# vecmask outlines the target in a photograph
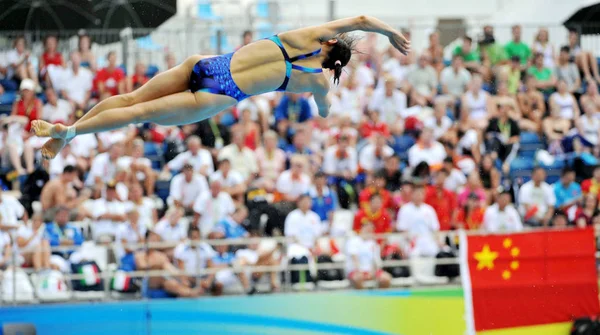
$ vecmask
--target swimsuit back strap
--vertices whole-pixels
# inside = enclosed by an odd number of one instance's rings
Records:
[[[294,69],[307,73],[322,73],[324,69],[320,68],[311,68],[298,65],[292,63],[291,68]]]
[[[275,35],[268,38],[270,40],[277,44],[281,51],[286,61],[286,62],[290,61],[290,58],[281,41],[277,35]]]
[[[291,62],[295,62],[295,61],[311,57],[318,55],[321,51],[320,47],[319,49],[316,50],[310,53],[305,54],[290,58],[289,61]]]

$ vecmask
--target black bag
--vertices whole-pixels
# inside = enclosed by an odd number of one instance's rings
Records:
[[[324,269],[317,271],[317,280],[322,281],[339,281],[343,280],[343,274],[341,269]],[[317,264],[332,264],[334,263],[329,255],[322,255],[317,257]]]
[[[72,281],[73,290],[80,291],[103,291],[104,289],[103,281],[100,275],[101,271],[95,261],[86,261],[79,263],[75,264],[71,264],[71,269],[73,274],[84,275],[85,278],[81,279],[73,280]]]
[[[600,335],[600,324],[597,320],[593,320],[590,318],[586,317],[584,318],[580,318],[575,320],[572,327],[570,334],[573,335]]]
[[[291,283],[294,284],[304,282],[313,282],[313,278],[308,270],[301,271],[295,270],[291,272]],[[305,255],[300,258],[292,258],[290,262],[291,265],[308,265],[308,259]]]
[[[447,277],[451,279],[460,276],[460,270],[458,264],[437,264],[435,268],[435,276],[443,277]],[[446,251],[440,251],[436,256],[437,259],[455,258],[456,256],[454,252],[450,250]]]
[[[410,275],[410,268],[407,266],[390,266],[388,267],[384,267],[383,270],[387,272],[394,278],[409,277]],[[384,261],[391,260],[402,260],[401,254],[397,252],[393,252],[386,255],[382,258]]]

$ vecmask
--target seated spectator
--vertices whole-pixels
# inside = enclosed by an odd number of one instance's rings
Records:
[[[439,31],[434,31],[429,34],[429,44],[425,51],[427,53],[431,56],[431,66],[435,69],[438,77],[444,66],[444,62],[443,47],[440,42],[439,37]]]
[[[0,119],[0,145],[3,150],[0,150],[0,156],[2,159],[2,167],[14,170],[19,177],[33,173],[35,169],[34,162],[34,148],[27,139],[31,136],[23,130],[29,123],[29,119],[25,116],[16,116],[18,115],[9,116],[3,115]]]
[[[231,164],[228,159],[224,159],[218,162],[218,170],[211,174],[210,179],[220,180],[224,192],[228,193],[231,197],[237,199],[241,199],[246,192],[247,188],[245,181],[242,175],[238,172],[231,169]]]
[[[599,111],[593,103],[588,103],[582,106],[584,113],[575,123],[577,131],[577,135],[575,135],[573,146],[575,151],[579,153],[584,150],[592,153],[597,157],[600,153],[600,120],[597,116]]]
[[[74,138],[68,143],[74,155],[77,159],[77,165],[84,171],[88,171],[89,167],[91,164],[98,150],[98,141],[96,138],[95,134],[85,134]]]
[[[217,180],[210,179],[209,191],[200,193],[193,206],[194,213],[193,224],[199,228],[204,238],[213,231],[215,225],[229,215],[235,211],[235,205],[230,195],[222,191],[221,181]]]
[[[544,101],[544,96],[537,89],[537,80],[534,75],[528,74],[525,80],[524,91],[517,94],[517,98],[520,114],[521,112],[519,123],[520,128],[524,130],[539,133],[542,128],[542,118],[547,110]]]
[[[117,57],[115,51],[110,51],[107,56],[108,66],[98,71],[95,78],[96,88],[99,96],[101,100],[114,95],[126,93],[126,80],[125,74],[122,69],[117,66]]]
[[[186,216],[194,215],[194,206],[197,199],[203,194],[208,192],[209,188],[206,179],[203,175],[194,173],[194,168],[191,163],[185,163],[183,166],[182,172],[174,177],[173,178],[170,185],[169,197],[174,206],[183,208]]]
[[[453,56],[460,56],[463,60],[467,69],[472,72],[478,72],[480,65],[480,59],[479,50],[473,46],[472,38],[466,35],[462,39],[462,44],[455,47],[453,51]]]
[[[312,200],[312,206],[311,210],[318,214],[322,222],[331,223],[333,218],[334,211],[339,205],[335,193],[327,185],[327,176],[322,172],[317,172],[314,177],[314,185],[310,187],[308,194],[309,194]]]
[[[309,191],[311,184],[311,178],[304,172],[306,168],[306,158],[301,155],[294,155],[290,160],[290,169],[281,173],[276,182],[276,190],[280,197],[280,200],[291,202],[297,201],[300,196],[307,193]]]
[[[82,207],[83,203],[90,198],[90,193],[82,191],[78,196],[74,186],[76,185],[80,187],[81,183],[78,178],[78,171],[73,165],[67,165],[61,174],[55,178],[48,181],[42,189],[40,196],[40,200],[42,207],[44,221],[48,222],[54,219],[56,211],[60,208],[67,208],[69,211],[69,219],[74,220],[81,219],[85,211]]]
[[[186,236],[186,232],[183,225],[182,221],[184,212],[181,208],[172,208],[167,211],[164,217],[160,220],[158,222],[153,230],[153,232],[160,236],[162,241],[167,242],[179,242],[184,240]],[[163,250],[170,258],[173,254],[173,248],[167,248],[169,249]]]
[[[444,160],[443,167],[448,173],[444,187],[446,189],[452,192],[456,193],[467,183],[467,179],[464,173],[455,166],[454,161],[452,157],[446,157]]]
[[[287,237],[294,238],[294,242],[288,245],[288,249],[294,249],[299,248],[303,250],[303,255],[315,255],[316,251],[316,244],[317,240],[326,230],[326,226],[323,225],[319,216],[311,210],[312,204],[311,196],[304,194],[298,198],[297,205],[298,208],[289,213],[285,220],[284,229],[284,235]],[[295,257],[292,255],[288,255],[288,257]]]
[[[506,64],[509,58],[506,53],[504,46],[497,42],[494,36],[493,26],[487,25],[483,27],[483,39],[479,41],[479,45],[482,56],[482,62],[484,66],[480,70],[486,79],[490,74],[498,71],[498,67]]]
[[[582,49],[580,45],[580,37],[577,31],[573,29],[569,29],[568,41],[569,45],[569,57],[571,62],[574,61],[579,70],[578,73],[581,71],[584,75],[585,79],[588,83],[593,81],[600,82],[600,75],[598,69],[598,63],[596,57],[590,52]]]
[[[245,227],[248,216],[248,209],[244,206],[237,206],[232,214],[228,215],[224,218],[218,222],[213,231],[223,234],[223,238],[230,239],[243,238],[248,236],[248,232]]]
[[[249,109],[243,109],[239,115],[238,123],[232,126],[232,132],[237,132],[239,131],[245,134],[245,138],[244,140],[245,146],[253,151],[260,145],[261,141],[261,130],[259,124],[251,118],[251,114]]]
[[[173,68],[178,64],[177,60],[175,56],[172,52],[170,52],[165,55],[165,59],[166,69],[165,71]]]
[[[56,213],[53,221],[45,225],[45,235],[51,247],[66,246],[73,247],[73,249],[67,251],[63,250],[54,253],[66,258],[79,246],[83,243],[84,238],[79,228],[70,223],[69,216],[69,209],[65,207],[59,207]]]
[[[344,133],[339,136],[338,144],[328,147],[324,153],[323,166],[323,170],[337,186],[338,198],[342,208],[348,208],[353,199],[356,199],[353,185],[358,171],[358,165],[356,149],[350,146],[350,137]]]
[[[123,143],[118,142],[113,144],[112,144],[107,152],[96,155],[92,162],[90,171],[85,182],[86,186],[94,186],[98,188],[102,187],[105,184],[115,179],[118,166],[117,163],[118,159],[122,157],[124,152]]]
[[[350,74],[346,80],[343,80],[336,93],[332,95],[332,104],[330,110],[330,116],[337,117],[346,116],[355,124],[359,123],[362,117],[364,109],[368,104],[368,100],[364,93],[366,88],[359,87],[357,70]]]
[[[456,135],[454,129],[454,123],[450,117],[448,117],[447,112],[449,101],[445,98],[439,97],[435,99],[434,106],[434,113],[423,121],[424,128],[428,128],[432,129],[435,140],[446,139],[450,140]]]
[[[600,165],[599,165],[595,167],[594,166],[592,178],[587,179],[582,182],[581,185],[582,192],[585,196],[586,195],[590,193],[600,198]]]
[[[535,77],[536,81],[536,87],[544,96],[545,101],[554,91],[556,87],[556,78],[552,69],[555,67],[549,67],[544,64],[545,60],[544,55],[540,53],[536,53],[534,56],[533,66],[528,69],[527,73]]]
[[[24,128],[25,132],[29,132],[31,128],[31,121],[39,119],[42,115],[42,101],[35,96],[36,83],[31,80],[25,79],[21,81],[20,88],[20,99],[14,102],[12,107],[11,116],[20,116],[28,118],[28,122]]]
[[[558,59],[558,63],[556,69],[557,79],[565,82],[567,86],[567,91],[572,94],[580,93],[581,85],[581,80],[578,68],[574,63],[570,62],[570,50],[568,46],[564,46],[560,49],[560,53]]]
[[[361,137],[367,139],[376,134],[380,134],[386,138],[390,138],[390,130],[387,124],[380,121],[380,116],[379,112],[371,110],[366,110],[366,118],[363,119],[358,129]],[[396,134],[402,133],[402,127],[398,126],[391,130]]]
[[[97,69],[95,56],[92,50],[92,45],[91,36],[84,34],[79,34],[78,39],[78,45],[77,52],[79,53],[81,60],[81,66],[85,68],[90,70],[91,72],[95,73]]]
[[[520,62],[521,66],[521,70],[526,70],[530,59],[532,54],[530,49],[528,45],[522,42],[521,35],[521,25],[513,25],[511,29],[512,33],[512,40],[504,46],[506,53],[508,58],[519,57]]]
[[[274,110],[275,122],[278,129],[284,129],[286,135],[292,135],[299,123],[305,122],[309,120],[313,117],[308,99],[297,93],[286,92]]]
[[[27,79],[31,80],[31,90],[34,91],[39,87],[38,78],[32,63],[31,52],[25,48],[27,48],[26,41],[24,36],[17,36],[13,42],[13,49],[7,52],[5,56],[8,65],[7,78],[17,81],[23,81]]]
[[[150,228],[141,222],[140,221],[140,213],[137,209],[132,209],[127,212],[127,221],[118,227],[117,230],[115,240],[116,241],[115,248],[115,257],[120,261],[125,255],[132,255],[139,251],[144,249],[138,245],[144,244],[147,231]]]
[[[139,223],[147,228],[153,228],[158,219],[158,215],[156,207],[155,201],[148,197],[144,197],[142,185],[138,182],[133,182],[129,187],[129,201],[126,202],[127,212],[135,211],[139,217],[138,219]],[[208,189],[207,185],[205,189]]]
[[[407,76],[408,83],[411,85],[410,104],[411,105],[427,106],[433,103],[433,100],[436,95],[438,82],[436,71],[430,64],[431,56],[425,53],[419,56],[418,65]]]
[[[492,100],[489,94],[482,89],[482,76],[474,75],[471,80],[468,91],[462,96],[461,109],[461,125],[465,130],[470,129],[475,129],[480,130],[485,128],[493,110]]]
[[[60,90],[62,97],[66,100],[71,103],[75,111],[85,112],[90,104],[91,93],[93,86],[93,75],[91,71],[81,65],[81,54],[78,52],[72,52],[70,56],[70,66],[65,71],[61,79],[57,80],[59,82],[52,82],[55,89]]]
[[[441,71],[440,78],[440,82],[442,86],[442,93],[451,97],[453,102],[458,102],[462,96],[466,91],[471,80],[471,74],[464,66],[462,55],[453,55],[451,66],[447,67]]]
[[[379,246],[375,240],[371,235],[375,230],[372,222],[367,221],[361,226],[360,235],[350,238],[345,247],[347,256],[345,271],[354,288],[359,289],[364,288],[364,282],[370,280],[376,280],[378,288],[385,288],[389,287],[392,279],[390,274],[384,271],[381,267],[381,251]]]
[[[315,152],[309,148],[310,140],[310,129],[303,127],[297,127],[296,131],[292,137],[292,143],[284,146],[283,148],[285,151],[288,161],[292,155],[297,154],[305,155],[309,157]]]
[[[3,231],[0,231],[0,269],[5,269],[12,264],[12,246],[10,236],[9,234]]]
[[[571,121],[562,117],[560,108],[555,105],[551,112],[550,116],[544,118],[542,125],[545,137],[548,144],[548,152],[555,155],[566,152],[564,144],[571,129]]]
[[[384,167],[383,171],[384,171],[386,182],[386,189],[391,192],[395,192],[400,189],[401,185],[402,174],[400,170],[400,159],[397,155],[393,155],[385,159]]]
[[[521,117],[518,104],[516,97],[509,92],[508,87],[508,83],[505,81],[501,81],[496,84],[496,95],[492,97],[495,109],[494,115],[497,116],[497,105],[501,104],[505,105],[508,109],[509,117],[517,122]]]
[[[73,111],[73,107],[68,101],[58,98],[56,91],[50,87],[45,90],[47,101],[47,103],[43,106],[42,111],[42,119],[43,119],[51,123],[55,123],[70,124]]]
[[[587,88],[586,93],[581,96],[580,100],[581,106],[591,103],[597,108],[595,109],[600,109],[600,95],[598,92],[598,88],[597,84],[593,81],[587,84]]]
[[[365,184],[365,188],[360,192],[359,197],[359,208],[365,208],[369,206],[370,199],[372,195],[377,194],[381,196],[383,209],[390,212],[393,217],[393,213],[397,212],[397,209],[394,205],[391,192],[386,189],[386,183],[385,172],[382,170],[377,170],[373,175],[368,177]]]
[[[479,165],[479,172],[483,187],[488,195],[488,199],[491,199],[496,193],[496,191],[500,185],[501,178],[501,174],[495,166],[495,161],[492,156],[493,155],[488,153],[483,156]]]
[[[482,186],[482,183],[478,171],[474,171],[468,175],[467,182],[461,193],[458,196],[459,206],[464,206],[469,195],[473,193],[477,195],[483,207],[487,202],[487,196],[485,190]]]
[[[575,219],[573,220],[576,226],[580,228],[584,228],[593,225],[593,218],[599,214],[598,201],[598,197],[593,194],[589,193],[584,196],[582,204],[578,207],[575,213]]]
[[[251,181],[258,172],[258,165],[255,154],[252,150],[246,147],[244,142],[245,140],[243,132],[234,132],[232,135],[232,143],[225,147],[219,152],[218,159],[220,161],[227,158],[230,161],[232,170],[239,172],[246,181]]]
[[[522,185],[519,191],[519,212],[524,219],[525,223],[534,226],[545,226],[549,225],[555,211],[556,199],[553,187],[545,182],[546,173],[543,167],[535,167],[532,173],[532,180]]]
[[[39,60],[38,67],[38,72],[41,79],[44,80],[47,78],[47,70],[48,66],[52,65],[60,67],[64,67],[65,63],[60,52],[57,51],[58,45],[58,40],[56,36],[52,35],[47,35],[44,40],[44,52]]]
[[[223,269],[215,274],[215,279],[217,291],[212,293],[220,294],[221,287],[224,289],[228,287],[234,286],[239,283],[243,288],[245,292],[249,295],[256,293],[256,289],[252,286],[248,277],[250,275],[249,271],[242,271],[235,273],[232,268],[239,268],[257,263],[258,254],[253,250],[245,249],[238,250],[235,254],[231,251],[229,245],[217,245],[215,248],[214,254],[211,260],[210,268],[221,268]],[[225,238],[221,233],[216,233],[211,237],[217,239]]]
[[[180,171],[185,163],[191,163],[194,169],[194,172],[207,176],[214,172],[214,167],[212,157],[209,151],[203,148],[202,147],[202,143],[199,137],[192,135],[187,140],[187,151],[179,154],[166,165],[163,169],[163,171]]]
[[[557,91],[550,96],[549,103],[551,110],[555,109],[559,109],[561,118],[568,120],[572,122],[576,121],[580,117],[580,112],[578,104],[573,94],[569,93],[566,82],[563,80],[559,80],[557,83]]]
[[[507,86],[507,90],[510,95],[516,95],[521,88],[521,80],[523,71],[522,70],[522,66],[521,59],[517,56],[512,56],[510,66],[506,67],[499,73],[499,77],[500,81],[505,81]],[[528,66],[528,62],[524,64]],[[505,75],[505,79],[501,77]]]
[[[448,175],[448,171],[441,169],[433,174],[434,183],[426,188],[425,203],[431,206],[434,210],[437,216],[439,224],[439,231],[446,231],[456,228],[456,218],[458,207],[458,203],[457,194],[444,188]]]
[[[401,121],[404,116],[405,111],[407,107],[407,99],[406,94],[396,88],[396,81],[391,76],[387,76],[384,78],[385,82],[385,88],[376,90],[371,97],[368,108],[379,113],[379,119],[386,124],[393,128],[397,123]]]
[[[50,257],[51,254],[49,241],[45,237],[46,228],[43,222],[41,215],[37,214],[32,216],[31,222],[21,224],[16,233],[16,243],[23,262],[23,266],[32,266],[35,271],[46,270],[51,268]]]
[[[72,153],[71,147],[68,143],[59,153],[54,159],[50,160],[49,165],[48,172],[50,176],[50,179],[54,179],[60,175],[64,171],[65,167],[70,165],[77,167],[78,161],[76,157]]]
[[[144,140],[137,138],[132,141],[131,156],[124,156],[119,158],[117,162],[118,167],[129,172],[128,175],[130,180],[127,182],[134,183],[143,182],[146,194],[154,194],[154,188],[157,174],[153,169],[151,160],[144,156]]]
[[[576,175],[574,170],[566,166],[562,171],[560,180],[553,185],[555,195],[556,199],[556,209],[562,211],[566,213],[572,206],[576,206],[582,198],[582,192],[581,187],[575,180]]]
[[[396,83],[401,83],[405,81],[407,74],[410,70],[410,66],[411,62],[409,57],[404,57],[404,55],[395,48],[390,45],[385,52],[384,56],[384,60],[381,66],[381,71],[390,75],[394,79]]]
[[[502,232],[506,233],[523,231],[523,226],[519,214],[511,203],[511,194],[507,191],[502,191],[499,195],[496,203],[495,203],[486,209],[483,222],[481,229],[486,232],[491,233],[498,233]]]
[[[553,44],[549,40],[549,34],[547,28],[540,28],[538,32],[535,37],[535,40],[532,46],[532,51],[536,54],[542,55],[542,66],[549,69],[553,69],[555,65],[555,50]]]
[[[502,169],[506,175],[509,171],[511,161],[516,157],[519,146],[520,133],[520,129],[517,122],[509,117],[508,107],[502,103],[497,106],[497,117],[492,118],[489,122],[484,134],[485,138],[486,150],[491,153],[494,160],[499,159],[503,163]]]
[[[150,78],[146,76],[146,71],[147,69],[144,63],[138,62],[135,66],[133,75],[132,75],[127,78],[126,87],[127,92],[132,92],[136,90],[147,82],[148,82]]]
[[[456,223],[456,227],[460,229],[471,230],[479,230],[483,224],[486,208],[482,206],[482,204],[477,194],[472,193],[468,195],[466,203],[462,206],[460,208],[457,215]]]
[[[194,124],[196,129],[192,133],[202,139],[203,144],[215,157],[219,151],[225,146],[230,144],[230,134],[231,132],[229,128],[220,122],[222,115],[223,114],[219,113],[214,116],[206,120]],[[159,143],[162,140],[158,139]]]
[[[440,167],[446,157],[446,152],[442,144],[434,140],[432,129],[424,128],[418,138],[418,142],[408,150],[408,156],[409,166],[413,168],[425,161],[430,167],[435,168]]]
[[[259,170],[259,176],[274,181],[276,180],[281,172],[285,170],[286,157],[284,151],[277,147],[277,133],[271,130],[264,133],[264,144],[255,151],[257,161]]]
[[[419,185],[415,185],[412,192],[412,198],[410,202],[405,204],[400,208],[397,219],[396,230],[400,232],[408,232],[410,241],[410,257],[435,257],[439,252],[441,243],[437,235],[440,228],[437,216],[435,210],[429,205],[424,203],[425,197],[425,191],[423,187]]]
[[[116,184],[112,182],[106,185],[104,196],[94,201],[91,215],[93,220],[92,236],[95,241],[105,242],[113,240],[116,234],[119,225],[126,221],[126,204],[119,199],[116,189]]]
[[[385,159],[393,155],[394,151],[391,147],[387,145],[386,138],[382,135],[377,133],[373,137],[370,143],[362,148],[359,154],[359,165],[363,172],[369,175],[383,168],[385,163]]]
[[[384,201],[382,195],[379,193],[371,193],[369,197],[367,198],[366,203],[361,204],[361,208],[356,213],[354,217],[353,229],[356,233],[360,233],[363,229],[362,226],[366,224],[373,224],[374,234],[392,233],[392,217],[387,209],[384,205]],[[387,193],[388,198],[388,202],[390,202],[389,193]],[[379,239],[380,244],[384,239]]]

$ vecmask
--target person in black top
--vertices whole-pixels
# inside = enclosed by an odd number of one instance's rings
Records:
[[[198,136],[202,139],[203,146],[208,148],[215,149],[219,150],[230,143],[230,132],[228,128],[220,123],[220,114],[218,114],[213,117],[200,122],[196,123],[196,128],[194,134]]]
[[[384,171],[386,182],[386,189],[391,192],[395,192],[399,190],[401,186],[401,182],[402,174],[400,171],[400,159],[397,155],[393,155],[385,159],[384,167]]]
[[[510,107],[503,103],[499,103],[497,106],[497,117],[491,118],[485,131],[485,141],[486,151],[491,152],[494,159],[497,158],[501,160],[503,164],[503,172],[508,173],[510,163],[516,156],[519,145],[520,129],[517,122],[508,116],[508,110]]]

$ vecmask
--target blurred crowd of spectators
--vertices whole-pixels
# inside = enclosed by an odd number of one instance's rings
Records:
[[[522,186],[511,176],[511,164],[519,157],[521,136],[525,133],[536,135],[554,158],[567,154],[597,156],[600,152],[600,105],[598,63],[595,56],[580,47],[578,34],[569,31],[569,45],[554,47],[546,29],[540,29],[532,45],[521,40],[521,26],[515,25],[511,41],[496,41],[492,26],[484,27],[482,40],[475,41],[467,35],[453,51],[451,60],[444,59],[438,31],[430,34],[428,48],[403,55],[391,48],[381,52],[376,49],[376,36],[367,34],[337,87],[333,87],[330,117],[319,118],[311,95],[270,93],[250,98],[206,121],[178,127],[139,125],[100,134],[77,136],[52,162],[39,160],[39,149],[45,141],[29,134],[30,121],[37,119],[71,124],[100,100],[137,89],[157,73],[141,62],[127,75],[113,51],[106,56],[105,67],[98,68],[90,37],[81,35],[78,49],[63,54],[55,37],[45,37],[43,55],[31,55],[24,37],[14,39],[14,48],[0,55],[0,102],[13,97],[9,115],[3,115],[0,149],[4,188],[20,180],[20,200],[4,192],[0,197],[0,212],[3,227],[10,232],[23,255],[18,264],[40,270],[54,267],[62,270],[73,251],[50,251],[55,246],[79,246],[87,238],[103,244],[115,241],[121,246],[113,249],[116,262],[129,269],[196,270],[215,266],[224,270],[196,281],[194,276],[155,278],[150,285],[180,296],[195,296],[208,292],[219,293],[225,285],[237,281],[250,293],[258,275],[231,269],[248,265],[271,265],[293,258],[346,255],[346,275],[357,288],[367,279],[377,279],[381,286],[389,285],[390,274],[377,267],[379,259],[393,253],[401,257],[434,257],[455,243],[440,239],[437,233],[460,228],[487,232],[520,231],[525,226],[583,227],[599,223],[600,168],[565,167],[557,181],[548,184],[545,168],[536,167]],[[257,245],[231,247],[191,246],[187,241],[282,235],[295,238],[283,256],[278,247],[262,248]],[[396,231],[408,232],[408,239],[391,243],[388,239],[363,237],[360,233],[383,233]],[[150,241],[179,242],[175,248],[147,251],[130,245]],[[0,265],[10,264],[10,234],[0,233]],[[353,211],[354,222],[335,222],[340,209]],[[351,230],[359,234],[342,246],[334,238],[348,235]],[[278,274],[272,273],[269,280],[274,291],[279,288]],[[178,63],[171,54],[165,55],[169,69]],[[33,211],[35,201],[41,202],[41,211]],[[248,32],[243,43],[253,40]],[[89,229],[80,230],[83,221]]]

